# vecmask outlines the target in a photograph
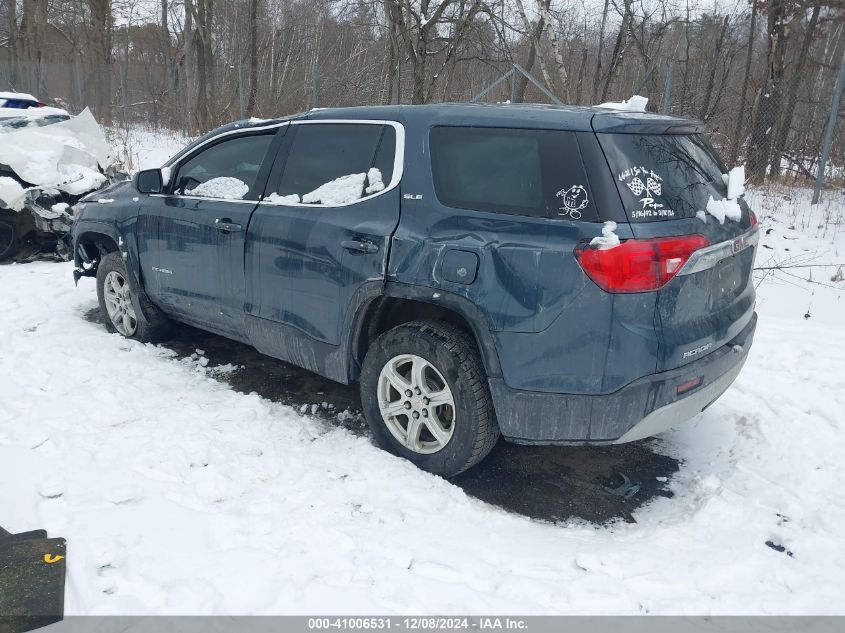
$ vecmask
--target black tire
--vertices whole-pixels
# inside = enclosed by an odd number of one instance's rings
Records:
[[[106,307],[105,292],[104,288],[107,276],[114,271],[127,283],[129,278],[122,255],[118,252],[112,252],[104,256],[100,262],[97,271],[97,292],[99,305],[107,331],[120,333],[122,336],[143,342],[157,342],[167,339],[171,332],[172,322],[151,302],[142,290],[137,297],[141,310],[134,309],[136,325],[133,333],[129,334],[119,331],[112,320]],[[128,292],[134,293],[134,288]]]
[[[16,224],[12,218],[0,218],[0,261],[4,261],[13,257],[21,250],[21,243]]]
[[[423,470],[445,477],[452,477],[477,464],[491,451],[499,437],[499,429],[495,417],[484,367],[473,338],[458,327],[439,321],[414,321],[387,331],[372,343],[365,358],[360,379],[361,400],[365,416],[379,445],[390,453],[406,458]],[[409,449],[390,432],[379,406],[378,390],[381,371],[392,359],[405,354],[421,357],[436,369],[448,385],[454,400],[453,427],[451,437],[443,448],[434,453],[422,454]]]

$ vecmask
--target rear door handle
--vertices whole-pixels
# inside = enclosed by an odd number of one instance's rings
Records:
[[[233,222],[228,218],[217,218],[214,223],[215,228],[219,231],[225,233],[242,232],[242,225]]]
[[[380,246],[368,240],[345,240],[341,242],[341,246],[345,249],[353,253],[362,254],[372,254],[378,252]]]

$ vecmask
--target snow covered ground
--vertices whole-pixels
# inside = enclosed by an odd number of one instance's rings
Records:
[[[375,448],[369,440],[290,408],[232,390],[201,362],[180,360],[165,348],[127,341],[82,318],[97,303],[92,279],[73,287],[70,264],[33,263],[0,267],[0,332],[4,333],[0,373],[0,525],[13,532],[37,528],[68,538],[67,614],[358,613],[804,614],[845,612],[845,491],[841,475],[845,446],[845,283],[831,280],[838,267],[784,269],[759,273],[759,327],[750,358],[734,387],[696,420],[656,441],[657,449],[683,460],[680,471],[665,484],[675,493],[634,511],[636,523],[551,525],[514,515],[471,498],[460,489]],[[802,189],[750,195],[765,230],[757,265],[845,264],[845,203],[840,196],[812,210]],[[145,144],[143,133],[133,146],[139,168],[160,164],[180,143]]]

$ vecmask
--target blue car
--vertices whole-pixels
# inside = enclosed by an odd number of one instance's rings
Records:
[[[74,230],[75,277],[96,276],[99,303],[109,330],[143,341],[162,340],[176,320],[255,346],[260,351],[344,384],[358,382],[365,414],[379,445],[429,471],[449,478],[481,461],[500,437],[523,444],[602,445],[628,442],[658,434],[700,413],[732,384],[747,357],[756,323],[752,270],[758,234],[756,220],[733,179],[707,143],[699,122],[645,113],[560,106],[443,104],[322,109],[282,119],[231,123],[200,138],[158,169],[144,171],[78,205]]]

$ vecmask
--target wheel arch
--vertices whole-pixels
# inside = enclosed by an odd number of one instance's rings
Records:
[[[74,241],[74,261],[79,266],[86,258],[90,261],[97,257],[101,257],[106,254],[119,250],[120,237],[107,231],[99,227],[93,227],[86,230],[84,229],[76,233]]]
[[[489,377],[502,376],[498,355],[491,332],[486,326],[487,322],[480,310],[471,302],[463,297],[446,292],[402,284],[388,283],[384,293],[369,300],[358,312],[349,347],[351,358],[351,377],[354,381],[359,377],[364,358],[371,344],[380,334],[405,323],[420,320],[437,320],[449,323],[467,332],[473,339],[480,354],[485,371]]]

